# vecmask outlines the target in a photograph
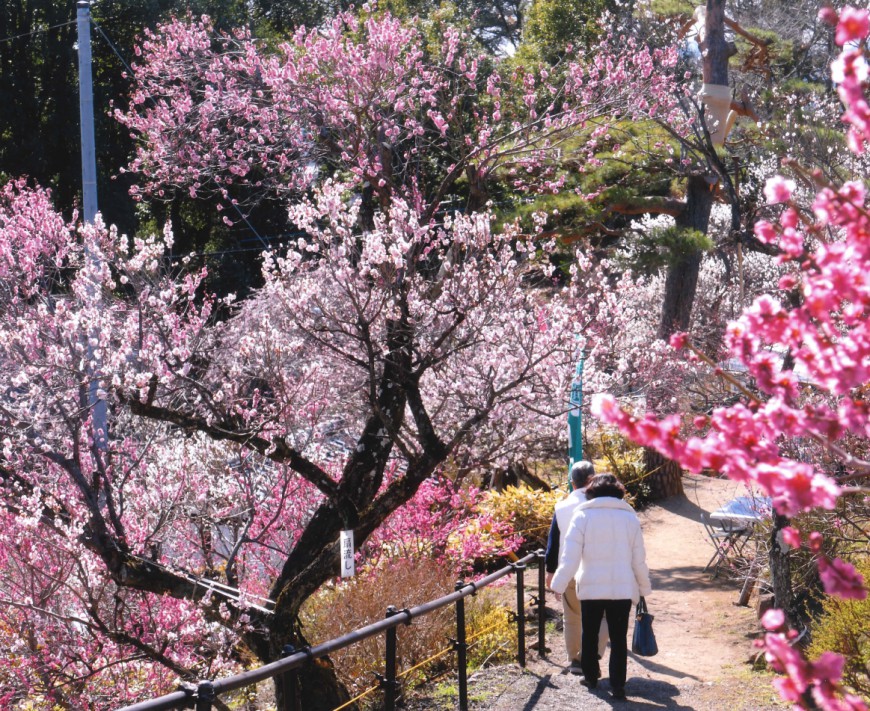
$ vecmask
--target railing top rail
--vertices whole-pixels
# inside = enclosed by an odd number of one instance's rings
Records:
[[[188,707],[190,702],[194,697],[194,688],[187,690],[181,690],[150,700],[137,703],[123,708],[122,711],[170,711],[175,709]]]
[[[300,667],[311,660],[318,659],[386,631],[401,624],[409,624],[414,618],[422,616],[453,603],[476,592],[539,557],[540,552],[531,553],[475,582],[469,582],[454,592],[447,595],[411,608],[402,609],[393,615],[318,645],[295,652],[282,659],[239,674],[212,682],[214,693],[218,694],[236,690],[279,675]],[[177,691],[151,700],[124,707],[119,711],[166,711],[183,707],[194,698],[194,688]]]

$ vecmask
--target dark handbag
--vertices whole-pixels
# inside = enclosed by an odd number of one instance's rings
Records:
[[[633,634],[632,645],[632,652],[640,656],[649,657],[654,656],[659,652],[652,625],[654,617],[648,612],[644,597],[641,597],[636,607],[635,625]]]

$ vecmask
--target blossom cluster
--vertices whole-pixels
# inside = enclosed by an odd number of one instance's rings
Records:
[[[377,565],[381,559],[398,556],[407,559],[431,559],[450,564],[459,575],[476,562],[516,551],[524,539],[509,523],[497,520],[483,511],[481,505],[485,498],[484,491],[476,487],[459,485],[442,476],[437,476],[426,480],[413,498],[405,506],[393,513],[367,542],[361,557],[368,565]]]
[[[676,50],[644,47],[627,37],[599,46],[588,59],[571,55],[564,71],[507,66],[477,52],[469,34],[445,25],[440,43],[430,43],[421,21],[403,21],[387,13],[343,12],[321,28],[301,29],[275,53],[244,31],[216,37],[209,18],[168,23],[147,34],[134,69],[135,90],[129,111],[115,113],[140,144],[131,168],[143,181],[135,190],[166,198],[174,188],[196,196],[216,193],[228,201],[254,199],[266,192],[293,195],[323,181],[322,165],[327,162],[373,191],[382,207],[396,195],[430,218],[462,177],[467,179],[478,208],[487,200],[487,182],[498,171],[511,177],[513,188],[554,192],[562,187],[551,165],[562,155],[568,136],[578,145],[577,152],[592,161],[600,135],[618,118],[637,119],[654,116],[681,126]]]
[[[861,698],[853,694],[841,692],[844,660],[841,655],[826,651],[813,662],[807,661],[794,645],[798,632],[787,629],[785,617],[781,610],[768,610],[762,619],[762,625],[767,631],[758,645],[764,649],[766,659],[773,669],[785,675],[773,681],[782,698],[795,704],[796,708],[803,708],[807,692],[811,693],[818,706],[829,711],[866,711],[867,705]]]

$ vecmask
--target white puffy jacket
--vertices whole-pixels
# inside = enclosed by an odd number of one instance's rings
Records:
[[[552,590],[562,593],[574,578],[578,599],[593,600],[604,599],[611,600],[630,599],[634,601],[651,593],[651,587],[640,523],[633,509],[625,501],[612,497],[600,497],[589,500],[576,508],[565,538],[565,543],[560,552],[560,560],[551,584]]]

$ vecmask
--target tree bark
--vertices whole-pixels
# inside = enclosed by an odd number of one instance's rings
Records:
[[[794,625],[798,618],[798,612],[795,608],[795,600],[792,587],[790,565],[790,549],[783,543],[781,531],[790,524],[790,519],[775,512],[774,517],[774,525],[771,533],[770,544],[769,562],[775,607],[782,609],[790,624]]]
[[[702,251],[694,250],[669,267],[667,272],[658,337],[666,341],[675,332],[689,329],[702,257]],[[688,181],[686,207],[676,219],[677,226],[706,233],[714,197],[710,182],[705,175],[690,175]],[[664,457],[654,450],[646,449],[644,453],[645,470],[650,473],[646,480],[650,488],[650,495],[653,500],[683,494],[682,471],[677,463]],[[660,411],[662,403],[654,396],[647,403],[649,409]]]
[[[693,250],[667,269],[665,292],[658,335],[660,339],[666,340],[675,332],[689,329],[692,310],[697,290],[698,277],[703,253],[698,250]],[[714,199],[713,186],[705,175],[693,175],[688,178],[686,207],[676,219],[677,227],[695,230],[706,234],[708,230],[709,218]]]
[[[327,656],[310,662],[296,672],[296,687],[297,699],[292,698],[291,690],[290,675],[274,678],[274,687],[277,711],[296,711],[299,707],[305,711],[330,711],[350,701],[350,695],[338,678],[333,663]],[[287,655],[284,650],[301,649],[309,645],[297,625],[295,629],[285,637],[287,643],[272,653],[276,659]],[[348,707],[348,711],[357,711],[358,706],[354,704]]]
[[[644,453],[644,466],[646,471],[651,473],[645,480],[650,490],[649,497],[652,501],[684,494],[682,479],[682,469],[678,463],[663,456],[657,451],[646,447]]]
[[[728,85],[728,60],[731,55],[729,46],[725,37],[725,0],[707,0],[706,7],[705,33],[703,59],[703,79],[706,84]]]
[[[769,567],[772,589],[774,597],[774,606],[780,608],[785,612],[788,621],[793,627],[798,621],[799,617],[791,579],[791,560],[790,549],[784,544],[781,531],[790,524],[790,518],[774,512],[773,527],[770,540]],[[787,301],[790,308],[795,309],[800,307],[801,297],[799,290],[793,289],[787,293]],[[792,370],[795,364],[793,352],[789,350],[785,355],[782,366],[784,370]]]

